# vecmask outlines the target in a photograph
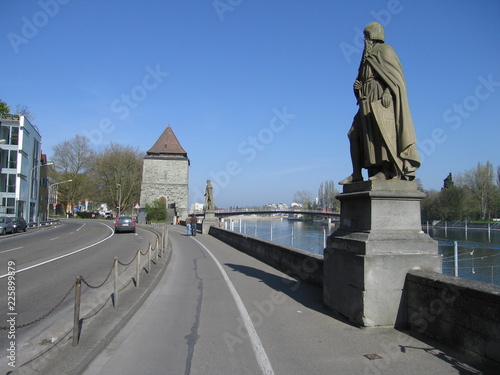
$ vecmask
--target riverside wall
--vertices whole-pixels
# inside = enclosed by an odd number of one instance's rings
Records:
[[[420,271],[412,271],[407,274],[405,287],[407,295],[407,316],[410,329],[456,348],[481,361],[500,366],[500,287],[495,285],[432,272]]]
[[[500,366],[500,287],[494,285],[432,272],[420,271],[412,271],[407,274],[404,290],[407,301],[405,308],[408,321],[408,327],[412,330],[455,348],[479,361],[496,366]],[[264,240],[212,226],[209,234],[240,251],[257,258],[291,276],[323,288],[323,256],[315,254],[292,247]]]
[[[227,244],[272,266],[291,276],[299,279],[319,286],[323,286],[323,256],[305,251],[296,248],[257,238],[212,226],[210,229],[209,234]]]

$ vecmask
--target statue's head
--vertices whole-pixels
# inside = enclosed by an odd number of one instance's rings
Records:
[[[373,41],[377,41],[384,42],[384,30],[383,26],[379,23],[377,22],[373,22],[365,27],[364,32],[366,38]]]

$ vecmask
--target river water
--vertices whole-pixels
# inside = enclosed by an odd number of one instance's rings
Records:
[[[439,251],[443,258],[443,274],[454,275],[454,248],[456,240],[458,248],[458,276],[469,279],[500,285],[500,230],[493,230],[489,233],[485,230],[468,229],[467,234],[464,229],[438,229],[430,228],[429,233],[431,237],[438,241]],[[317,222],[290,221],[279,217],[259,217],[235,219],[226,219],[223,225],[226,229],[286,245],[322,255],[326,242],[326,238],[335,230],[335,226]]]

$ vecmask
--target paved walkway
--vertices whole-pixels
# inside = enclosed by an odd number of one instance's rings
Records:
[[[243,374],[347,374],[406,374],[479,374],[483,373],[460,361],[450,349],[436,347],[431,341],[423,342],[398,330],[386,328],[364,329],[357,328],[337,318],[323,306],[321,289],[295,280],[269,266],[230,247],[208,235],[185,236],[183,227],[170,227],[170,239],[173,249],[172,259],[163,278],[138,312],[88,368],[84,375],[103,374],[226,374],[230,375]]]

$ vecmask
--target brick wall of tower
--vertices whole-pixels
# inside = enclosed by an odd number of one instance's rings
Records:
[[[141,191],[140,205],[143,207],[162,197],[166,198],[168,204],[176,203],[177,214],[184,220],[188,214],[188,173],[189,163],[187,158],[182,156],[146,156],[143,161],[143,173]]]

